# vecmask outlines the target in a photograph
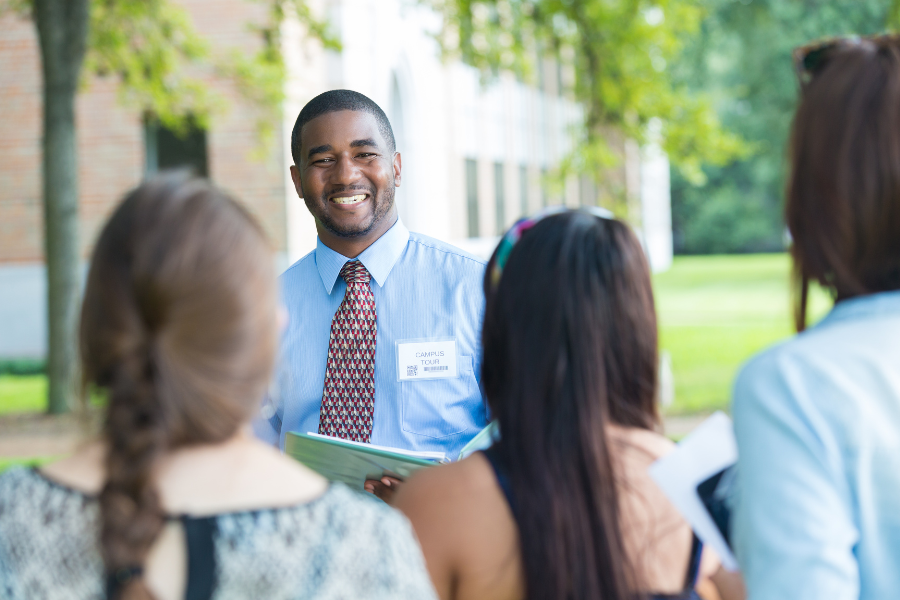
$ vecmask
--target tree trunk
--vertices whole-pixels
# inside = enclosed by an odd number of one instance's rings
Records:
[[[77,369],[76,320],[80,294],[77,156],[74,103],[85,51],[88,26],[89,0],[34,0],[34,16],[40,44],[43,75],[43,198],[45,233],[45,256],[47,271],[48,346],[47,369],[49,381],[48,392],[48,413],[68,412],[75,389]]]

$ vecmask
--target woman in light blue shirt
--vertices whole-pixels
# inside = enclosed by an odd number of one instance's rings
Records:
[[[742,370],[734,389],[734,420],[740,455],[738,496],[733,537],[751,599],[830,600],[892,598],[900,596],[900,37],[849,38],[800,49],[795,53],[801,84],[801,101],[794,121],[786,215],[792,238],[797,293],[796,320],[798,336],[757,356]],[[819,324],[805,331],[809,282],[815,282],[832,291],[837,305]]]

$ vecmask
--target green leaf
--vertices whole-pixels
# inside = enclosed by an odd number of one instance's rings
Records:
[[[695,0],[419,0],[441,13],[445,27],[438,37],[446,57],[459,59],[481,70],[486,79],[500,70],[509,70],[532,82],[548,55],[562,68],[563,93],[578,101],[584,107],[584,126],[575,132],[578,150],[561,164],[561,170],[588,173],[596,179],[612,164],[614,131],[638,142],[660,141],[673,161],[695,182],[702,182],[702,164],[723,164],[748,154],[751,149],[738,134],[725,130],[710,99],[674,83],[669,66],[676,61],[687,40],[698,33],[707,9]],[[656,119],[663,125],[651,134],[647,126]]]
[[[234,83],[238,91],[258,109],[257,130],[260,148],[267,148],[280,118],[286,75],[281,49],[281,29],[286,17],[293,16],[307,29],[308,35],[330,50],[341,46],[324,21],[315,17],[306,0],[246,0],[266,4],[266,21],[247,25],[260,39],[259,51],[248,55],[244,49],[228,48],[216,51],[195,29],[189,14],[184,8],[168,0],[92,0],[86,75],[117,77],[121,81],[120,92],[124,103],[155,119],[168,128],[184,134],[193,126],[208,128],[212,116],[225,110],[227,102],[209,83],[217,76]]]

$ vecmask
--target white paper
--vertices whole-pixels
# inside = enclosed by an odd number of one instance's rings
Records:
[[[454,378],[458,376],[456,338],[444,338],[433,340],[402,340],[397,342],[398,370],[398,381],[441,378]]]
[[[345,444],[357,446],[366,449],[373,449],[396,453],[413,458],[418,458],[437,461],[444,463],[449,462],[446,453],[435,451],[415,451],[391,447],[381,446],[368,443],[354,441],[327,435],[319,434],[316,432],[308,432],[307,435],[318,438],[329,439],[335,440]]]
[[[724,567],[730,571],[738,570],[737,561],[697,493],[697,486],[710,477],[737,462],[737,447],[731,419],[722,412],[716,412],[679,443],[676,450],[655,462],[649,468],[649,474],[673,504],[691,525],[698,537],[718,554]]]

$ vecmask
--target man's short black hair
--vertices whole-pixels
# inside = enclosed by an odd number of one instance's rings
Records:
[[[396,143],[390,123],[383,110],[373,101],[365,95],[351,90],[339,89],[324,92],[311,100],[305,105],[298,116],[293,129],[291,139],[291,153],[295,165],[300,165],[300,136],[303,126],[315,118],[327,113],[346,110],[366,112],[375,117],[380,133],[387,143],[391,153],[396,152]]]

